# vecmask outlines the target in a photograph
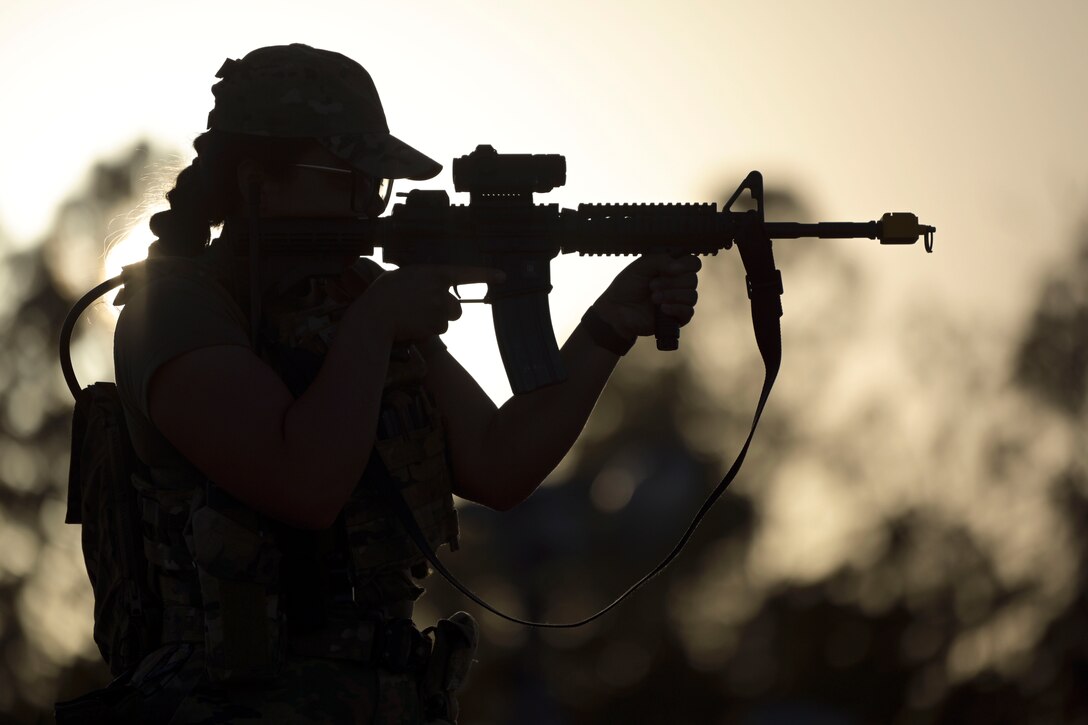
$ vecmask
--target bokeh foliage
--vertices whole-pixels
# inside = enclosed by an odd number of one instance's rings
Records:
[[[72,398],[61,376],[57,351],[60,326],[74,299],[101,279],[105,243],[126,231],[133,209],[143,204],[153,163],[158,163],[146,144],[137,144],[120,158],[102,162],[89,169],[84,185],[61,205],[46,236],[25,250],[5,250],[0,272],[4,297],[0,301],[0,518],[0,683],[0,711],[18,722],[33,721],[41,712],[49,712],[58,694],[99,685],[107,679],[91,637],[91,593],[81,554],[79,528],[64,525]],[[81,376],[110,376],[112,318],[102,302],[89,310],[75,332],[72,351]]]
[[[1025,326],[1012,336],[995,336],[932,301],[875,318],[872,290],[846,248],[830,244],[777,244],[785,281],[784,367],[744,471],[673,566],[609,616],[579,631],[526,631],[478,611],[435,577],[418,611],[421,626],[457,608],[473,611],[483,624],[484,642],[462,707],[465,723],[864,723],[1083,722],[1088,705],[1076,684],[1086,678],[1086,541],[1088,537],[1088,466],[1083,452],[1088,342],[1088,230],[1070,244],[1070,258],[1044,282]],[[696,322],[684,332],[680,354],[659,354],[645,340],[621,363],[576,449],[529,501],[506,515],[462,505],[463,549],[446,561],[485,598],[517,615],[558,620],[577,618],[606,604],[668,551],[707,492],[719,480],[747,431],[763,373],[752,338],[739,261],[731,251],[706,261]],[[58,210],[51,232],[29,250],[5,253],[0,273],[0,714],[17,723],[44,717],[53,701],[107,682],[91,637],[91,602],[75,527],[64,526],[70,398],[60,375],[55,346],[62,319],[76,296],[101,278],[102,242],[124,234],[151,188],[160,156],[141,144],[121,158],[95,165],[85,186]],[[111,318],[100,304],[78,328],[74,349],[81,376],[109,376]],[[768,218],[816,219],[796,190],[768,190]]]

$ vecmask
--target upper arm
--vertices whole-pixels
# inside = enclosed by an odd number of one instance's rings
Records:
[[[246,332],[246,317],[226,291],[206,277],[192,273],[191,266],[174,265],[170,273],[157,276],[153,281],[132,286],[116,327],[114,342],[114,362],[119,392],[129,408],[150,424],[185,459],[227,492],[257,509],[284,521],[294,510],[284,505],[282,488],[274,485],[273,473],[282,472],[282,421],[294,399],[274,371],[252,352]]]
[[[219,345],[190,351],[168,361],[155,371],[148,385],[147,399],[151,422],[182,455],[218,485],[239,500],[279,520],[306,526],[309,512],[299,509],[297,501],[292,500],[286,487],[277,483],[289,471],[283,445],[283,420],[294,399],[276,373],[248,348],[236,345]]]

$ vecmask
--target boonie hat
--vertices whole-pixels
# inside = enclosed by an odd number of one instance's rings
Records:
[[[208,118],[208,128],[230,132],[273,137],[312,137],[332,153],[361,171],[377,178],[431,179],[442,170],[440,164],[390,134],[379,96],[370,75],[360,64],[341,54],[300,44],[258,48],[239,60],[227,59],[215,76],[221,80],[211,87],[216,103]]]

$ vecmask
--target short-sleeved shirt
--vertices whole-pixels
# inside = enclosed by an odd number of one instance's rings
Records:
[[[184,468],[190,466],[151,423],[148,399],[150,381],[157,370],[173,358],[204,347],[235,345],[251,348],[249,317],[242,305],[243,291],[235,282],[240,276],[239,265],[224,244],[214,243],[198,257],[164,257],[147,260],[140,266],[127,271],[123,302],[114,337],[114,358],[117,387],[134,447],[141,460],[153,467]],[[362,257],[357,263],[367,283],[385,271],[376,263]],[[420,346],[425,355],[444,346],[437,336]]]
[[[186,353],[209,346],[236,345],[251,349],[249,317],[243,306],[246,294],[235,282],[243,274],[225,246],[213,243],[205,253],[195,258],[169,257],[152,259],[127,271],[123,302],[114,337],[114,357],[117,386],[134,448],[142,460],[152,467],[191,469],[191,464],[161,435],[150,420],[148,395],[151,378],[162,365]],[[418,721],[421,707],[416,680],[410,675],[392,675],[369,665],[346,660],[305,657],[291,653],[284,664],[284,676],[268,686],[236,689],[210,686],[203,678],[201,659],[188,662],[186,693],[173,722],[218,722],[242,712],[267,719],[303,722],[371,722],[376,708],[394,713],[382,722]],[[368,284],[385,270],[371,260],[360,259],[355,268]],[[436,336],[417,346],[427,356],[445,347]],[[169,654],[187,645],[171,644],[160,650]]]
[[[149,382],[163,364],[183,354],[205,347],[227,345],[250,346],[248,317],[225,283],[231,273],[226,247],[214,245],[198,257],[166,257],[150,259],[133,269],[127,269],[123,297],[124,306],[119,315],[114,336],[114,362],[117,387],[134,447],[141,459],[151,466],[174,468],[185,465],[184,460],[151,424],[148,400]]]

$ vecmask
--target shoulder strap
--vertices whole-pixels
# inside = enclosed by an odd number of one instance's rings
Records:
[[[444,566],[428,543],[395,481],[378,456],[371,456],[366,475],[372,475],[381,492],[390,502],[408,533],[435,570],[463,594],[478,605],[503,619],[526,626],[542,628],[575,628],[589,623],[601,617],[665,569],[679,554],[705,516],[733,481],[742,466],[780,367],[782,350],[780,329],[782,282],[780,273],[775,267],[770,239],[762,234],[753,234],[736,242],[746,271],[747,290],[751,305],[755,337],[765,368],[765,378],[750,431],[740,452],[722,480],[707,498],[676,545],[662,561],[607,606],[589,617],[573,622],[557,623],[528,621],[503,613],[482,599],[463,584]]]
[[[76,322],[82,313],[94,300],[123,283],[124,272],[97,285],[77,301],[73,306],[66,317],[61,329],[59,345],[60,363],[65,380],[75,400],[79,401],[81,388],[75,375],[71,359],[70,348],[73,331]]]

